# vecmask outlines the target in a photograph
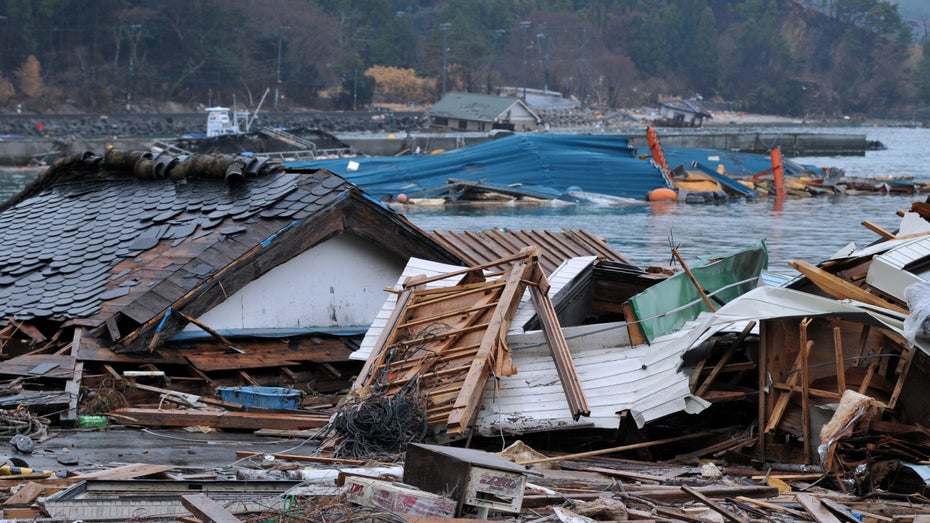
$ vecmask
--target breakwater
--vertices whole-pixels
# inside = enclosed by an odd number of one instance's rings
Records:
[[[179,114],[79,115],[0,115],[0,165],[24,165],[41,163],[56,156],[91,151],[101,154],[110,144],[125,149],[147,148],[155,139],[163,140],[204,132],[206,116],[202,113]],[[309,112],[305,113],[262,113],[253,125],[253,130],[261,127],[320,130],[337,136],[361,154],[375,156],[389,156],[419,149],[421,153],[460,148],[493,139],[485,133],[439,133],[427,131],[423,113],[336,112]],[[663,146],[765,153],[777,144],[786,156],[814,156],[859,155],[881,147],[864,134],[844,132],[812,132],[801,130],[759,130],[728,127],[721,129],[711,127],[699,130],[659,129]],[[645,149],[644,124],[632,124],[627,128],[614,128],[609,133],[634,136],[635,145]],[[571,134],[603,134],[606,130],[599,128],[550,128],[549,132]]]

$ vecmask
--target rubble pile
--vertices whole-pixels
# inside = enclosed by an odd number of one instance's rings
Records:
[[[0,208],[0,429],[11,454],[0,467],[1,518],[61,521],[392,521],[418,523],[477,519],[516,522],[663,521],[848,521],[917,523],[930,517],[930,410],[926,402],[930,364],[930,285],[923,279],[930,256],[930,222],[924,201],[900,212],[901,225],[862,249],[853,245],[822,263],[794,260],[799,276],[781,287],[762,285],[768,256],[764,243],[690,264],[674,251],[677,268],[640,268],[585,231],[425,232],[343,179],[322,169],[289,170],[274,162],[246,157],[181,157],[113,151],[102,157],[84,155],[59,162],[35,184]],[[116,433],[150,436],[157,430],[165,440],[142,452],[107,447]],[[105,454],[93,454],[89,440],[57,444],[89,433]],[[227,436],[251,440],[249,448]]]

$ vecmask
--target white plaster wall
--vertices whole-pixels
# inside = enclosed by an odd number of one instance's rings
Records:
[[[215,330],[230,329],[328,327],[369,325],[384,302],[387,294],[383,289],[394,284],[404,268],[404,261],[351,234],[343,234],[322,243],[277,267],[231,296],[224,302],[202,315],[199,320]],[[200,331],[196,326],[188,325],[185,331]]]

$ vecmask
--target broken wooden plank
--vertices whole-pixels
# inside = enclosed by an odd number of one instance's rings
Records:
[[[821,504],[820,500],[812,495],[800,493],[795,496],[797,500],[813,518],[817,523],[840,523],[842,522],[831,513]]]
[[[830,512],[843,521],[847,523],[860,523],[861,519],[856,517],[848,508],[833,500],[829,499],[821,499],[821,504],[829,510]]]
[[[406,289],[396,299],[395,306],[376,343],[352,387],[352,391],[359,391],[368,383],[375,368],[382,364],[387,355],[387,351],[383,349],[393,337],[397,325],[403,320],[405,311],[413,295],[413,289]]]
[[[632,346],[636,346],[645,344],[647,340],[640,324],[640,320],[636,316],[631,303],[628,300],[621,305],[622,312],[627,323],[628,332]]]
[[[737,337],[711,371],[709,375],[694,395],[703,397],[706,394],[720,372],[727,368],[730,359],[743,344],[745,340],[756,324],[756,320],[750,320],[745,326]],[[706,358],[700,362],[700,368],[694,370],[698,377],[706,364]],[[754,369],[754,366],[749,367]]]
[[[668,481],[669,478],[664,476],[660,476],[638,472],[600,467],[585,467],[583,471],[595,472],[609,476],[618,477],[639,481],[651,481],[661,483]]]
[[[42,378],[72,379],[76,360],[73,356],[44,354],[33,354],[14,357],[0,363],[0,374],[35,378],[37,374],[32,371],[43,364],[46,371],[39,374]]]
[[[582,416],[590,416],[590,410],[566,340],[560,326],[555,309],[547,294],[550,285],[537,263],[533,271],[533,285],[530,289],[532,299],[542,326],[542,329],[566,397],[572,417],[576,421]]]
[[[834,347],[837,378],[837,388],[840,395],[846,390],[846,374],[844,357],[843,353],[842,334],[840,327],[834,327],[833,333],[834,341]]]
[[[324,427],[329,421],[329,416],[266,413],[167,409],[124,408],[113,411],[109,415],[129,424],[156,426],[206,426],[216,428],[256,430],[266,428],[296,430]]]
[[[835,299],[851,299],[895,311],[907,315],[907,310],[867,291],[812,264],[803,260],[793,260],[788,262],[789,265],[800,272],[814,283],[819,288]]]
[[[710,499],[709,497],[695,489],[686,485],[682,485],[681,489],[713,510],[725,518],[736,523],[748,523],[750,521],[735,514],[734,514],[718,503]]]
[[[74,367],[72,377],[65,385],[65,392],[68,396],[68,410],[60,415],[60,421],[61,425],[67,427],[73,426],[76,422],[78,415],[78,411],[80,395],[80,388],[83,377],[83,372],[84,362],[77,362]]]
[[[196,318],[177,310],[174,312],[187,321],[193,324],[217,339],[222,344],[231,350],[238,353],[243,353],[246,352],[236,346],[229,340],[221,334]]]
[[[529,465],[567,460],[608,454],[649,447],[701,437],[706,437],[716,433],[712,431],[706,431],[704,432],[689,434],[639,443],[626,445],[567,455],[518,461],[516,462],[521,465]]]
[[[735,499],[740,502],[757,506],[766,509],[787,514],[802,519],[808,519],[808,514],[774,503],[742,496],[737,496]]]
[[[206,523],[242,523],[242,520],[236,517],[215,501],[210,498],[205,494],[181,495],[181,502],[185,509],[202,521]]]
[[[756,485],[709,485],[700,487],[692,487],[695,491],[708,498],[714,498],[721,499],[742,497],[757,498],[773,498],[778,496],[779,492],[777,487]],[[678,503],[690,501],[694,499],[691,495],[685,492],[678,487],[669,487],[654,486],[641,488],[630,491],[638,496],[658,501],[672,503]]]
[[[672,253],[679,263],[687,276],[697,291],[704,302],[708,307],[711,312],[716,312],[716,308],[715,306],[708,296],[706,292],[700,284],[695,276],[679,253],[677,248],[673,248]]]
[[[364,465],[368,461],[360,460],[347,459],[339,458],[330,458],[319,456],[312,456],[288,454],[270,454],[276,459],[291,461],[331,464],[356,465]],[[236,458],[250,457],[258,455],[268,455],[265,453],[246,451],[236,451]]]
[[[163,465],[140,463],[133,463],[100,471],[85,473],[76,475],[75,478],[83,480],[89,479],[102,480],[125,480],[143,477],[172,470],[177,467],[170,465]]]
[[[30,324],[16,320],[13,316],[9,316],[8,320],[15,328],[28,336],[34,343],[39,344],[45,342],[47,339],[38,328]]]
[[[771,433],[778,425],[788,405],[790,399],[791,393],[790,387],[793,387],[800,379],[800,372],[792,372],[788,377],[785,384],[789,387],[789,391],[783,391],[774,404],[772,413],[765,428],[762,433]],[[802,361],[806,359],[806,355],[801,354],[811,349],[813,342],[808,342],[805,346],[800,348],[795,360],[792,370],[798,369]]]
[[[3,502],[3,507],[18,506],[27,506],[32,504],[36,499],[42,495],[46,488],[43,484],[30,481]]]
[[[808,357],[810,351],[805,349],[808,344],[808,336],[807,331],[808,327],[813,320],[810,318],[804,318],[800,323],[800,343],[799,341],[801,361],[800,366],[801,380],[802,432],[804,444],[804,463],[811,463],[811,427],[809,392],[810,385]]]
[[[867,220],[861,221],[861,225],[873,232],[877,234],[882,238],[886,240],[896,239],[895,234],[882,228],[879,226]]]

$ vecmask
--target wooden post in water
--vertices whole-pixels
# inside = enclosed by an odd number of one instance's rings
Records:
[[[779,146],[775,146],[770,153],[771,160],[777,199],[784,199],[786,195],[786,190],[784,176],[784,167],[781,152]]]

